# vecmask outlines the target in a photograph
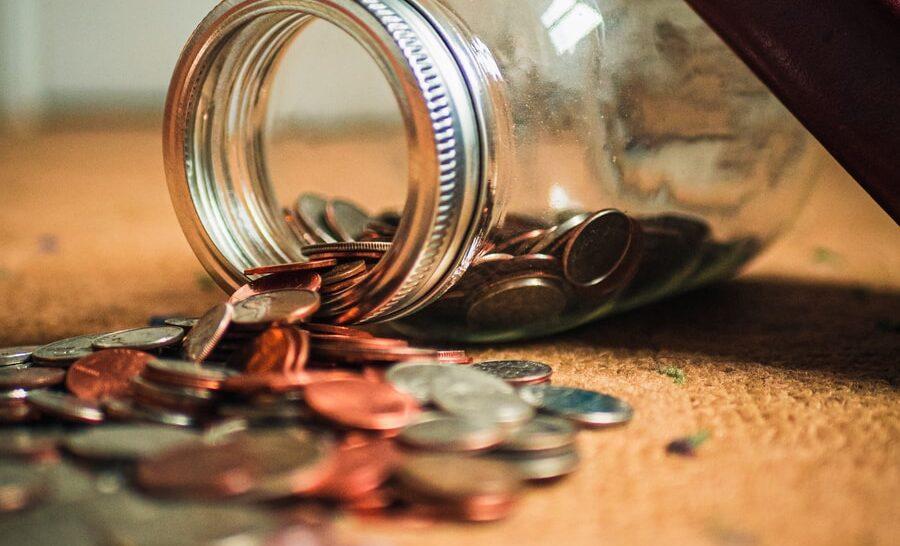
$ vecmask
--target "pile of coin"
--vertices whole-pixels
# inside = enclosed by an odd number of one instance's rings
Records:
[[[501,228],[493,230],[471,265],[450,290],[415,317],[419,325],[489,340],[494,333],[502,334],[523,329],[541,333],[558,330],[568,316],[589,316],[614,308],[626,308],[727,275],[760,246],[752,239],[740,239],[726,243],[713,240],[709,225],[701,219],[679,215],[665,215],[637,218],[611,208],[595,212],[568,211],[560,213],[555,224],[517,213],[508,214]],[[314,194],[303,194],[284,215],[303,246],[304,254],[314,260],[334,259],[347,278],[329,283],[319,316],[338,321],[359,302],[362,293],[355,289],[388,250],[399,225],[400,215],[391,211],[374,216],[347,200],[329,200]]]
[[[604,394],[550,384],[553,370],[544,363],[516,360],[473,363],[465,351],[410,346],[409,342],[327,322],[324,304],[369,270],[369,255],[357,250],[342,252],[339,242],[307,262],[253,269],[254,280],[197,319],[169,318],[159,324],[110,333],[78,336],[37,347],[0,349],[0,423],[19,426],[0,431],[0,457],[40,464],[0,474],[0,513],[33,509],[51,519],[59,514],[58,490],[70,487],[47,475],[49,467],[76,464],[90,469],[90,500],[79,499],[79,514],[123,542],[140,543],[129,516],[95,515],[112,498],[162,514],[173,501],[199,511],[199,503],[228,500],[229,510],[240,504],[253,514],[253,532],[282,534],[310,521],[305,508],[338,506],[368,516],[396,514],[488,522],[508,515],[528,482],[560,478],[575,471],[579,463],[576,436],[581,427],[606,427],[627,422],[633,413],[628,403]],[[2,536],[28,536],[27,543],[42,543],[20,526],[5,527],[0,523]],[[115,476],[116,486],[104,493],[109,476]],[[252,532],[238,525],[234,533]]]

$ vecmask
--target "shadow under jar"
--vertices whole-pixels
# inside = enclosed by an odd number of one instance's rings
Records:
[[[210,274],[229,292],[246,283],[245,268],[306,260],[304,246],[335,242],[356,249],[369,265],[366,274],[346,290],[352,305],[334,306],[327,318],[338,323],[386,322],[404,334],[448,340],[493,341],[545,335],[734,274],[794,218],[824,155],[813,139],[727,47],[681,0],[226,0],[203,21],[186,46],[172,80],[165,124],[166,169],[174,205],[190,243]]]

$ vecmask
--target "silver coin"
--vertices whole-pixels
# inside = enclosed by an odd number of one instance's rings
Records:
[[[13,403],[17,401],[21,401],[26,399],[29,391],[25,389],[20,388],[16,389],[0,391],[0,404],[7,403]]]
[[[40,346],[20,346],[14,347],[0,348],[0,367],[18,365],[27,363],[31,358],[32,353]]]
[[[545,381],[549,379],[553,371],[549,365],[539,362],[523,360],[499,360],[476,363],[472,367],[495,376],[511,384],[532,383]]]
[[[506,434],[500,427],[488,421],[468,419],[457,416],[434,412],[430,412],[421,416],[413,423],[404,428],[396,438],[408,446],[432,451],[455,452],[464,452],[485,450],[497,446],[503,441]]]
[[[215,401],[214,393],[207,389],[201,389],[162,384],[148,381],[141,377],[134,377],[131,382],[133,397],[138,404],[144,407],[162,407],[166,409],[174,409],[186,411],[203,411],[209,408]]]
[[[345,242],[352,242],[358,240],[370,222],[370,216],[364,211],[352,203],[338,199],[327,202],[324,214],[325,221],[331,232],[338,236],[339,239]]]
[[[29,393],[27,402],[45,414],[71,421],[89,423],[98,423],[104,421],[104,412],[95,404],[67,394],[43,390],[36,390]]]
[[[325,211],[327,204],[327,200],[315,194],[306,193],[299,197],[295,206],[296,217],[304,231],[311,233],[315,238],[325,243],[332,243],[337,242],[337,237],[324,225]]]
[[[629,404],[615,397],[593,391],[575,388],[544,385],[530,385],[519,389],[519,395],[526,401],[534,406],[546,411],[565,417],[581,424],[589,426],[604,426],[615,425],[627,422],[632,418],[633,410]]]
[[[557,243],[568,235],[585,221],[590,218],[590,214],[586,213],[580,213],[572,216],[547,231],[546,234],[539,239],[529,248],[527,253],[541,253]]]
[[[562,448],[574,444],[577,432],[572,423],[568,420],[552,416],[538,415],[528,422],[512,431],[500,447],[500,450],[520,452],[538,451]]]
[[[371,252],[385,253],[390,250],[392,243],[388,242],[338,242],[336,243],[326,243],[306,246],[301,249],[304,255],[309,256],[326,253],[342,253]]]
[[[103,402],[103,408],[109,418],[122,421],[155,423],[168,426],[191,427],[196,424],[195,418],[186,414],[158,407],[142,406],[128,400],[109,399]]]
[[[411,395],[422,405],[426,405],[432,402],[432,383],[435,377],[455,366],[434,362],[411,362],[394,365],[390,368],[384,378],[397,389]]]
[[[184,329],[177,326],[160,326],[158,327],[144,327],[124,330],[107,334],[94,339],[92,343],[93,347],[98,350],[119,348],[139,350],[153,350],[168,347],[176,344],[181,341],[184,336]]]
[[[469,368],[457,367],[436,376],[432,382],[432,394],[435,404],[446,412],[466,418],[490,421],[499,424],[512,426],[525,422],[533,417],[534,409],[522,400],[508,384],[498,378],[477,370]]]
[[[466,314],[468,324],[473,328],[496,329],[509,329],[532,326],[537,323],[552,321],[561,314],[569,302],[557,279],[537,277],[520,277],[518,278],[506,279],[486,285],[473,297]]]
[[[199,319],[195,318],[172,317],[164,320],[164,324],[170,326],[175,326],[180,327],[186,330],[190,330],[195,326]]]
[[[184,339],[184,345],[185,353],[188,359],[197,362],[205,360],[215,348],[224,335],[231,321],[234,309],[230,303],[223,303],[215,306],[202,316]]]
[[[275,322],[284,322],[291,323],[301,321],[311,316],[319,309],[321,302],[319,293],[309,290],[286,289],[263,293],[246,298],[235,305],[232,320],[234,324],[247,327],[262,327]]]
[[[514,467],[521,477],[527,480],[544,480],[556,478],[572,473],[577,469],[580,463],[580,458],[577,451],[571,447],[534,452],[498,452],[490,454],[490,458],[504,462]]]
[[[57,341],[41,346],[34,350],[32,357],[36,362],[46,365],[63,366],[67,366],[77,360],[92,353],[93,351],[93,341],[99,335],[83,335]]]
[[[198,434],[181,429],[157,425],[115,425],[93,428],[67,437],[64,442],[67,450],[81,457],[100,460],[116,460],[121,461],[134,460],[155,454],[175,445],[190,441],[195,441],[199,438]]]
[[[239,373],[224,367],[207,364],[201,366],[194,362],[170,359],[163,359],[159,358],[148,362],[147,367],[164,374],[185,378],[191,378],[195,384],[210,383],[220,383],[231,377]]]
[[[636,224],[625,214],[615,209],[608,209],[594,214],[574,231],[572,238],[566,244],[562,259],[565,278],[576,286],[587,287],[597,285],[610,276],[623,262],[632,244]]]

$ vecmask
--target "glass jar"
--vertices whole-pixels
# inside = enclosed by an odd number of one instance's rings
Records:
[[[550,334],[736,273],[795,216],[823,155],[813,139],[714,33],[680,0],[226,0],[213,10],[191,37],[175,70],[166,110],[165,138],[166,169],[174,205],[192,247],[215,280],[229,292],[244,284],[248,267],[304,260],[304,245],[339,240],[393,241],[352,292],[352,304],[328,315],[337,323],[386,322],[407,335],[451,340],[492,341]],[[356,234],[336,233],[322,217],[325,205],[365,215]]]

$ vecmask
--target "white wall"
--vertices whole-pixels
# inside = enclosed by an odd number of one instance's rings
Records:
[[[216,0],[0,0],[0,104],[7,117],[24,118],[37,111],[74,113],[101,110],[161,111],[171,73],[182,46],[195,26],[215,4]],[[382,83],[377,69],[350,40],[333,40],[327,25],[314,25],[302,38],[307,55],[301,55],[287,72],[291,80],[281,88],[298,90],[298,97],[291,100],[290,108],[299,116],[325,118],[349,116],[385,117],[393,107],[390,94]],[[328,75],[332,83],[322,83],[321,74]]]

